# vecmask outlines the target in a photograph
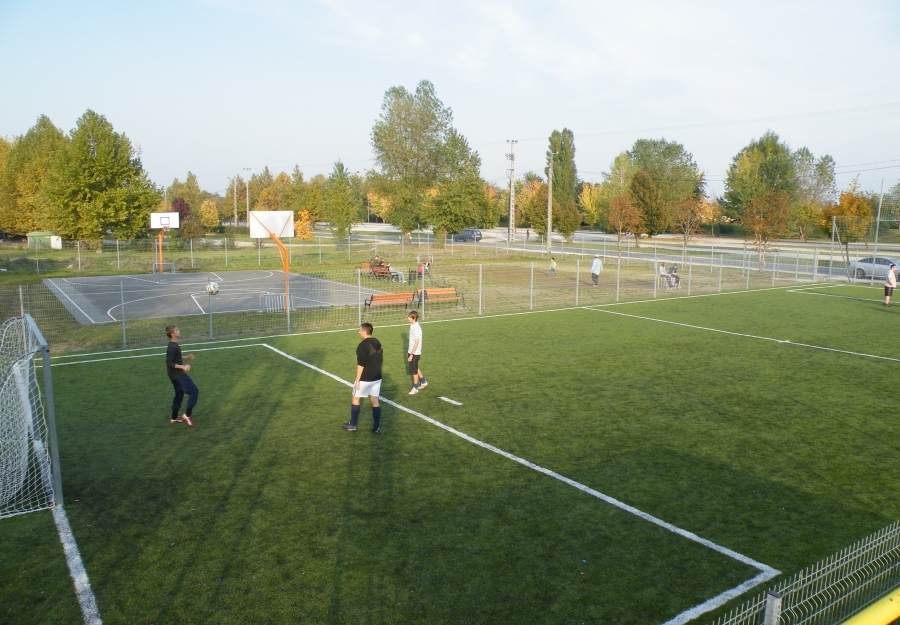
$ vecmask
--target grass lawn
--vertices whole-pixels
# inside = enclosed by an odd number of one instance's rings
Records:
[[[381,436],[369,434],[370,410],[365,404],[359,433],[340,430],[349,415],[347,386],[262,346],[197,352],[192,375],[202,392],[194,430],[168,424],[169,387],[161,356],[53,367],[66,506],[105,623],[585,623],[660,623],[757,575],[756,569],[445,431],[392,405],[384,408]],[[899,518],[900,485],[892,463],[900,430],[887,401],[895,367],[900,353],[889,332],[900,310],[882,307],[874,288],[819,286],[809,289],[750,292],[423,324],[428,389],[410,397],[404,367],[406,324],[375,328],[386,352],[383,397],[770,567],[791,574]],[[0,621],[12,623],[79,622],[79,613],[49,512],[0,521]],[[357,335],[353,331],[268,339],[267,344],[346,380],[352,378]]]

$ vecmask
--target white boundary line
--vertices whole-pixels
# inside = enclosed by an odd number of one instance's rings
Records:
[[[712,328],[636,315],[606,310],[599,310],[595,308],[585,307],[586,310],[592,310],[596,312],[667,324],[710,332],[783,344],[849,355],[895,362],[900,362],[900,358],[896,358],[821,346],[768,337]]]
[[[156,352],[148,354],[138,354],[123,356],[93,359],[70,362],[58,363],[52,363],[51,367],[65,366],[72,365],[121,360],[163,356],[165,352]],[[235,349],[247,347],[255,347],[264,346],[267,344],[261,343],[230,346],[224,346],[208,348],[193,349],[188,351],[195,352],[216,351],[220,350]],[[35,366],[40,367],[39,363]]]
[[[89,315],[68,296],[59,286],[54,283],[52,279],[47,279],[47,282],[51,285],[77,308],[92,324],[97,324],[98,322],[93,320]]]
[[[866,298],[832,294],[828,293],[821,293],[808,289],[790,289],[786,292],[821,296],[845,299],[875,303],[879,302],[880,300],[876,298]]]
[[[76,594],[82,613],[85,625],[102,625],[102,621],[94,594],[91,588],[88,576],[83,564],[77,544],[66,514],[62,505],[52,508],[53,516],[65,554],[68,566],[75,588]]]
[[[536,464],[482,441],[384,397],[379,397],[381,401],[438,427],[469,442],[564,483],[651,523],[760,571],[758,575],[736,587],[728,590],[680,614],[663,625],[679,625],[687,622],[706,612],[713,610],[757,585],[780,575],[780,571],[669,523],[553,471]],[[288,354],[268,344],[261,345],[286,358],[313,370],[351,388],[351,383],[327,371]]]
[[[439,399],[456,406],[460,406],[464,405],[462,403],[449,398],[442,396],[438,396]]]

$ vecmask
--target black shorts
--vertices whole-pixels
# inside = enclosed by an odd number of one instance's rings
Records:
[[[886,286],[885,285],[884,290],[885,297],[889,297],[892,296],[893,289],[894,288],[890,286]]]
[[[420,355],[412,355],[412,360],[408,362],[408,370],[410,375],[415,375],[418,373],[419,365]]]

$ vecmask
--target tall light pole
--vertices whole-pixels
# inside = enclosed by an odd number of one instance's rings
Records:
[[[246,216],[247,224],[249,227],[249,214],[250,210],[249,191],[249,181],[250,177],[249,173],[252,168],[244,168],[244,171],[247,172],[247,178],[245,179],[246,191]]]
[[[516,229],[515,200],[515,172],[514,163],[515,159],[514,152],[514,148],[517,140],[507,140],[510,145],[510,152],[506,155],[509,161],[508,177],[510,181],[509,194],[509,214],[508,237],[508,242],[513,242]]]
[[[552,216],[552,191],[553,169],[553,157],[559,153],[557,152],[549,152],[550,158],[548,180],[548,193],[547,216],[547,252],[549,257],[551,251]]]
[[[237,227],[238,223],[237,206],[236,185],[238,176],[235,176],[233,182],[234,216],[234,226]]]

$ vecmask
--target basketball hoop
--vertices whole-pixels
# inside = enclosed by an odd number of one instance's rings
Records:
[[[171,226],[163,226],[162,229],[163,232],[166,233],[169,231],[170,227]]]

